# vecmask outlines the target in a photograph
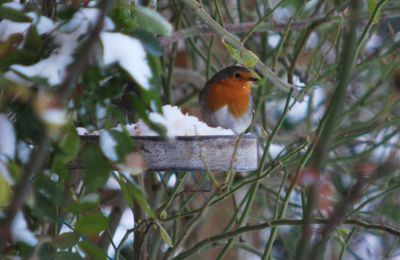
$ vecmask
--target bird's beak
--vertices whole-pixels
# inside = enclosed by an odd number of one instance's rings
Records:
[[[259,78],[253,77],[249,77],[248,80],[251,81],[258,81],[261,79]]]
[[[256,72],[252,71],[248,78],[249,81],[253,81],[255,82],[261,80],[261,79]]]

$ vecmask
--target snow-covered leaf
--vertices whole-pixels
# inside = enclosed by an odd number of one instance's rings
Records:
[[[16,34],[22,34],[32,25],[29,23],[25,23],[17,22],[5,19],[4,19],[0,21],[0,42],[3,42],[7,40],[11,35]]]
[[[7,7],[3,5],[0,5],[0,17],[6,19],[11,20],[17,22],[31,22],[32,20],[32,19],[21,12],[20,11],[13,8]]]
[[[144,48],[140,41],[136,39],[120,33],[103,32],[101,35],[101,39],[103,46],[103,59],[104,65],[109,65],[114,63],[118,63],[136,82],[146,89],[150,89],[150,83],[149,81],[152,75],[146,56],[146,53]]]

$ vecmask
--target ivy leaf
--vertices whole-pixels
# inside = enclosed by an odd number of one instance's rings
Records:
[[[136,17],[138,24],[143,25],[145,25],[146,30],[158,34],[158,35],[167,36],[171,34],[173,30],[173,26],[160,14],[156,11],[152,9],[141,6],[136,6],[135,9],[136,13]]]

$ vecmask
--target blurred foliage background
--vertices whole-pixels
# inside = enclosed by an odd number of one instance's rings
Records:
[[[395,0],[346,0],[326,1],[274,0],[160,1],[22,0],[0,2],[0,250],[5,259],[16,257],[35,259],[298,259],[398,259],[400,252],[399,152],[400,30],[400,3]],[[207,80],[220,69],[237,63],[244,65],[258,73],[262,79],[254,88],[255,123],[251,130],[259,139],[260,165],[256,172],[146,172],[138,155],[134,151],[135,143],[126,131],[112,130],[116,125],[131,123],[141,119],[163,136],[166,128],[150,121],[146,112],[160,110],[163,104],[177,105],[190,114],[199,116],[197,96]],[[83,127],[90,131],[105,129],[112,139],[116,154],[115,159],[107,155],[107,147],[81,140],[76,127]],[[81,158],[83,169],[72,169],[68,165],[77,158]]]

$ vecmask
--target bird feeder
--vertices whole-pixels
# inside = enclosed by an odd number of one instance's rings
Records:
[[[231,169],[237,171],[252,171],[257,169],[258,165],[257,138],[252,134],[239,135],[223,135],[219,136],[215,135],[206,136],[202,135],[198,136],[179,136],[173,139],[166,140],[158,136],[136,136],[132,137],[136,145],[143,157],[149,171],[226,171]],[[99,136],[81,136],[84,142],[98,142]],[[75,160],[70,166],[70,168],[81,168],[81,164]]]

